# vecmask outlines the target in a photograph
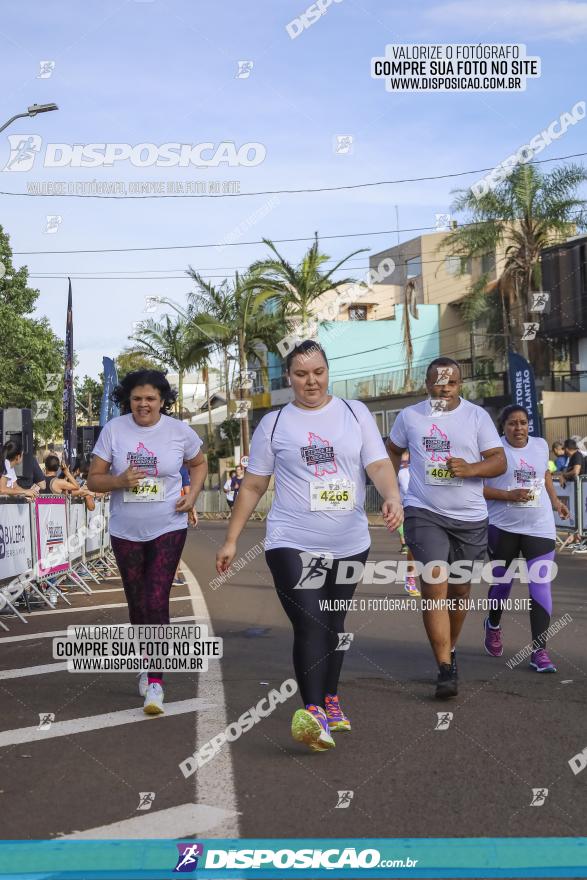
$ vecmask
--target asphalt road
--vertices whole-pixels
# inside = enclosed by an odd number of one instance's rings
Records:
[[[7,617],[11,632],[0,634],[0,808],[3,839],[48,839],[62,836],[115,837],[423,837],[584,836],[587,832],[587,771],[574,775],[568,761],[587,746],[586,558],[562,555],[554,591],[553,621],[568,613],[572,619],[549,643],[549,653],[558,666],[557,675],[537,675],[523,662],[511,669],[505,663],[531,641],[527,611],[504,615],[504,657],[496,659],[485,655],[482,642],[483,611],[469,612],[458,649],[462,691],[456,700],[440,704],[433,699],[434,664],[418,611],[351,611],[345,628],[355,636],[345,657],[340,694],[354,730],[336,735],[336,749],[312,755],[290,738],[289,723],[300,697],[293,695],[187,779],[178,769],[181,762],[291,676],[291,631],[274,591],[259,545],[265,526],[251,523],[240,538],[239,553],[253,558],[232,578],[214,589],[214,552],[221,542],[226,524],[208,522],[189,532],[184,557],[190,587],[173,587],[172,617],[208,623],[223,641],[224,659],[211,662],[207,673],[167,675],[165,717],[144,717],[133,674],[71,674],[54,664],[50,636],[71,624],[122,623],[128,619],[120,582],[113,578],[96,586],[92,595],[70,594],[74,610],[34,611],[25,625]],[[397,538],[373,527],[371,560],[399,559]],[[400,585],[362,585],[357,595],[363,599],[405,596]],[[141,791],[155,793],[149,810],[137,810]],[[50,730],[38,731],[40,712],[55,714]],[[534,789],[549,789],[542,806],[532,805]],[[448,729],[438,729],[438,712],[452,712]],[[337,807],[340,791],[353,792],[348,808]],[[525,598],[526,588],[516,584],[512,597]],[[473,595],[484,598],[484,587],[477,586]]]

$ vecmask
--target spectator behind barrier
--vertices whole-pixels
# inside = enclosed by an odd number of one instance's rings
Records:
[[[560,484],[564,487],[567,482],[574,482],[579,475],[585,473],[585,459],[578,447],[577,441],[573,438],[565,439],[564,448],[565,453],[568,457],[568,461],[564,470],[560,472],[559,477]]]
[[[33,488],[23,488],[18,486],[15,468],[22,462],[23,456],[22,443],[18,440],[10,440],[2,446],[1,457],[1,463],[2,467],[0,479],[0,494],[5,495],[19,495],[34,499],[38,492],[37,487]]]
[[[59,457],[52,453],[47,455],[44,461],[45,469],[45,485],[40,494],[70,494],[75,497],[83,497],[87,509],[91,511],[95,509],[95,503],[93,494],[84,486],[80,486],[71,473],[67,465],[63,460],[60,465]],[[57,473],[61,470],[65,477],[59,477]]]
[[[33,456],[32,461],[32,477],[17,476],[17,485],[24,489],[35,488],[39,491],[45,486],[45,478],[44,473],[36,457]]]
[[[553,442],[551,447],[552,453],[552,459],[554,463],[556,473],[564,470],[567,464],[568,459],[564,452],[564,445],[562,441],[558,440]]]

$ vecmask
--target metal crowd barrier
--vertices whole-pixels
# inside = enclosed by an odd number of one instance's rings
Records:
[[[196,501],[195,510],[199,517],[205,519],[228,519],[230,515],[230,510],[224,492],[220,490],[203,490],[199,495]],[[264,520],[267,516],[274,498],[274,491],[270,488],[260,500],[255,511],[251,517],[254,520]]]
[[[562,539],[557,535],[557,550],[563,550],[571,543],[573,535],[577,534],[581,535],[581,542],[575,546],[587,546],[587,535],[584,530],[587,523],[587,475],[577,477],[575,481],[569,482],[563,487],[559,485],[557,481],[553,481],[557,497],[568,507],[570,514],[569,520],[562,520],[555,512],[554,517],[557,531],[568,533],[566,538]]]
[[[54,607],[47,594],[51,591],[56,602],[61,598],[67,605],[72,604],[60,587],[67,587],[68,592],[78,589],[89,594],[93,592],[88,580],[100,584],[100,579],[117,572],[111,549],[108,529],[109,499],[95,499],[96,509],[92,512],[87,510],[83,499],[59,495],[41,495],[29,502],[22,496],[0,496],[0,612],[6,607],[23,623],[28,622],[15,603],[23,603],[27,611],[31,611],[31,600]],[[7,630],[6,621],[0,617],[0,628]]]

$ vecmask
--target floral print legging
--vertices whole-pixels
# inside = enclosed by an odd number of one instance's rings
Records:
[[[152,540],[143,542],[129,540],[111,536],[112,548],[120,571],[129,610],[130,624],[169,624],[169,597],[176,569],[180,561],[188,529],[181,529],[163,534]],[[149,681],[162,681],[162,671],[154,670],[149,675]]]

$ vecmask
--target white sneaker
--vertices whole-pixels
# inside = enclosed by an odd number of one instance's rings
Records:
[[[140,696],[143,697],[146,695],[148,686],[148,672],[142,672],[137,675],[138,681],[138,691]]]
[[[155,682],[147,685],[144,705],[143,709],[146,714],[153,715],[163,714],[164,712],[163,706],[164,694],[162,686]]]

